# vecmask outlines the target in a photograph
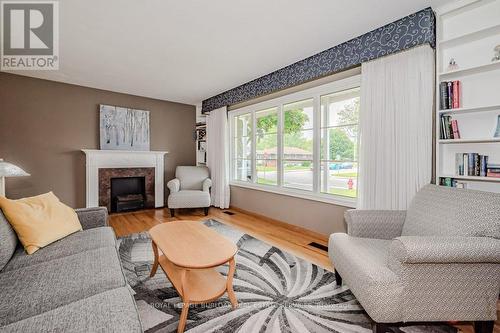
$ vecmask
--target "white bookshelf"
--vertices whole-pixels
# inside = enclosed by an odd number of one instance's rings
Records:
[[[198,133],[198,129],[203,127],[206,131],[206,116],[201,112],[202,108],[201,105],[197,105],[196,108],[196,120],[195,133],[196,137],[195,142],[196,148],[196,165],[199,166],[206,166],[206,150],[200,149],[200,141],[204,142],[205,148],[206,146],[206,135],[204,140],[199,140]]]
[[[436,10],[437,43],[436,48],[436,155],[436,182],[439,184],[441,178],[452,178],[466,184],[467,188],[496,192],[500,192],[500,179],[491,177],[467,176],[460,176],[456,174],[455,158],[457,153],[476,153],[489,156],[489,163],[500,164],[500,138],[495,138],[494,134],[497,124],[497,119],[500,114],[500,61],[492,62],[494,54],[493,48],[500,43],[500,0],[463,0],[454,2]],[[442,81],[460,80],[460,108],[441,110],[439,85]],[[457,120],[460,133],[460,139],[442,139],[440,131],[441,124],[440,120],[443,115],[448,115]],[[450,58],[454,58],[459,68],[452,70],[447,70]]]

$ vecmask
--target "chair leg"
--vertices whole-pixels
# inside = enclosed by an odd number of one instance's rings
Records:
[[[209,212],[209,207],[204,207],[204,215],[207,216]]]
[[[336,282],[336,285],[341,286],[342,284],[342,278],[336,269],[334,269],[335,278]]]
[[[477,333],[492,333],[494,328],[494,321],[475,321],[474,324],[474,332]]]
[[[172,217],[174,217],[175,213],[174,215],[175,211],[174,209],[170,209],[171,218]]]

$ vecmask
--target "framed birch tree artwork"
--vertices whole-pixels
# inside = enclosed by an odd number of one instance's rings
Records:
[[[123,107],[106,105],[100,104],[100,150],[125,150],[146,151],[150,151],[150,120],[149,111],[140,110]]]

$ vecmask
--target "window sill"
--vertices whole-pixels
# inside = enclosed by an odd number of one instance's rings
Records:
[[[353,198],[345,197],[336,195],[324,194],[315,193],[292,189],[258,184],[242,182],[240,181],[231,181],[229,186],[234,186],[267,192],[304,199],[342,206],[350,208],[356,208],[357,199]]]

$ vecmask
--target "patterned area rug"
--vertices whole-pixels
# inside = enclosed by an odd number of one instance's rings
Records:
[[[234,289],[240,306],[233,311],[226,294],[214,303],[190,306],[186,332],[258,332],[262,333],[281,332],[371,332],[371,321],[348,288],[336,286],[334,274],[304,260],[287,253],[215,220],[207,220],[205,224],[235,242],[239,249],[236,259],[237,266],[234,278]],[[182,306],[181,299],[160,268],[153,278],[148,278],[153,261],[151,242],[148,233],[139,233],[118,239],[121,258],[126,277],[134,293],[144,330],[149,333],[176,332],[178,321]],[[415,326],[400,329],[406,333],[429,332],[457,332],[449,326]],[[223,275],[227,274],[228,266],[221,266],[219,270]]]

